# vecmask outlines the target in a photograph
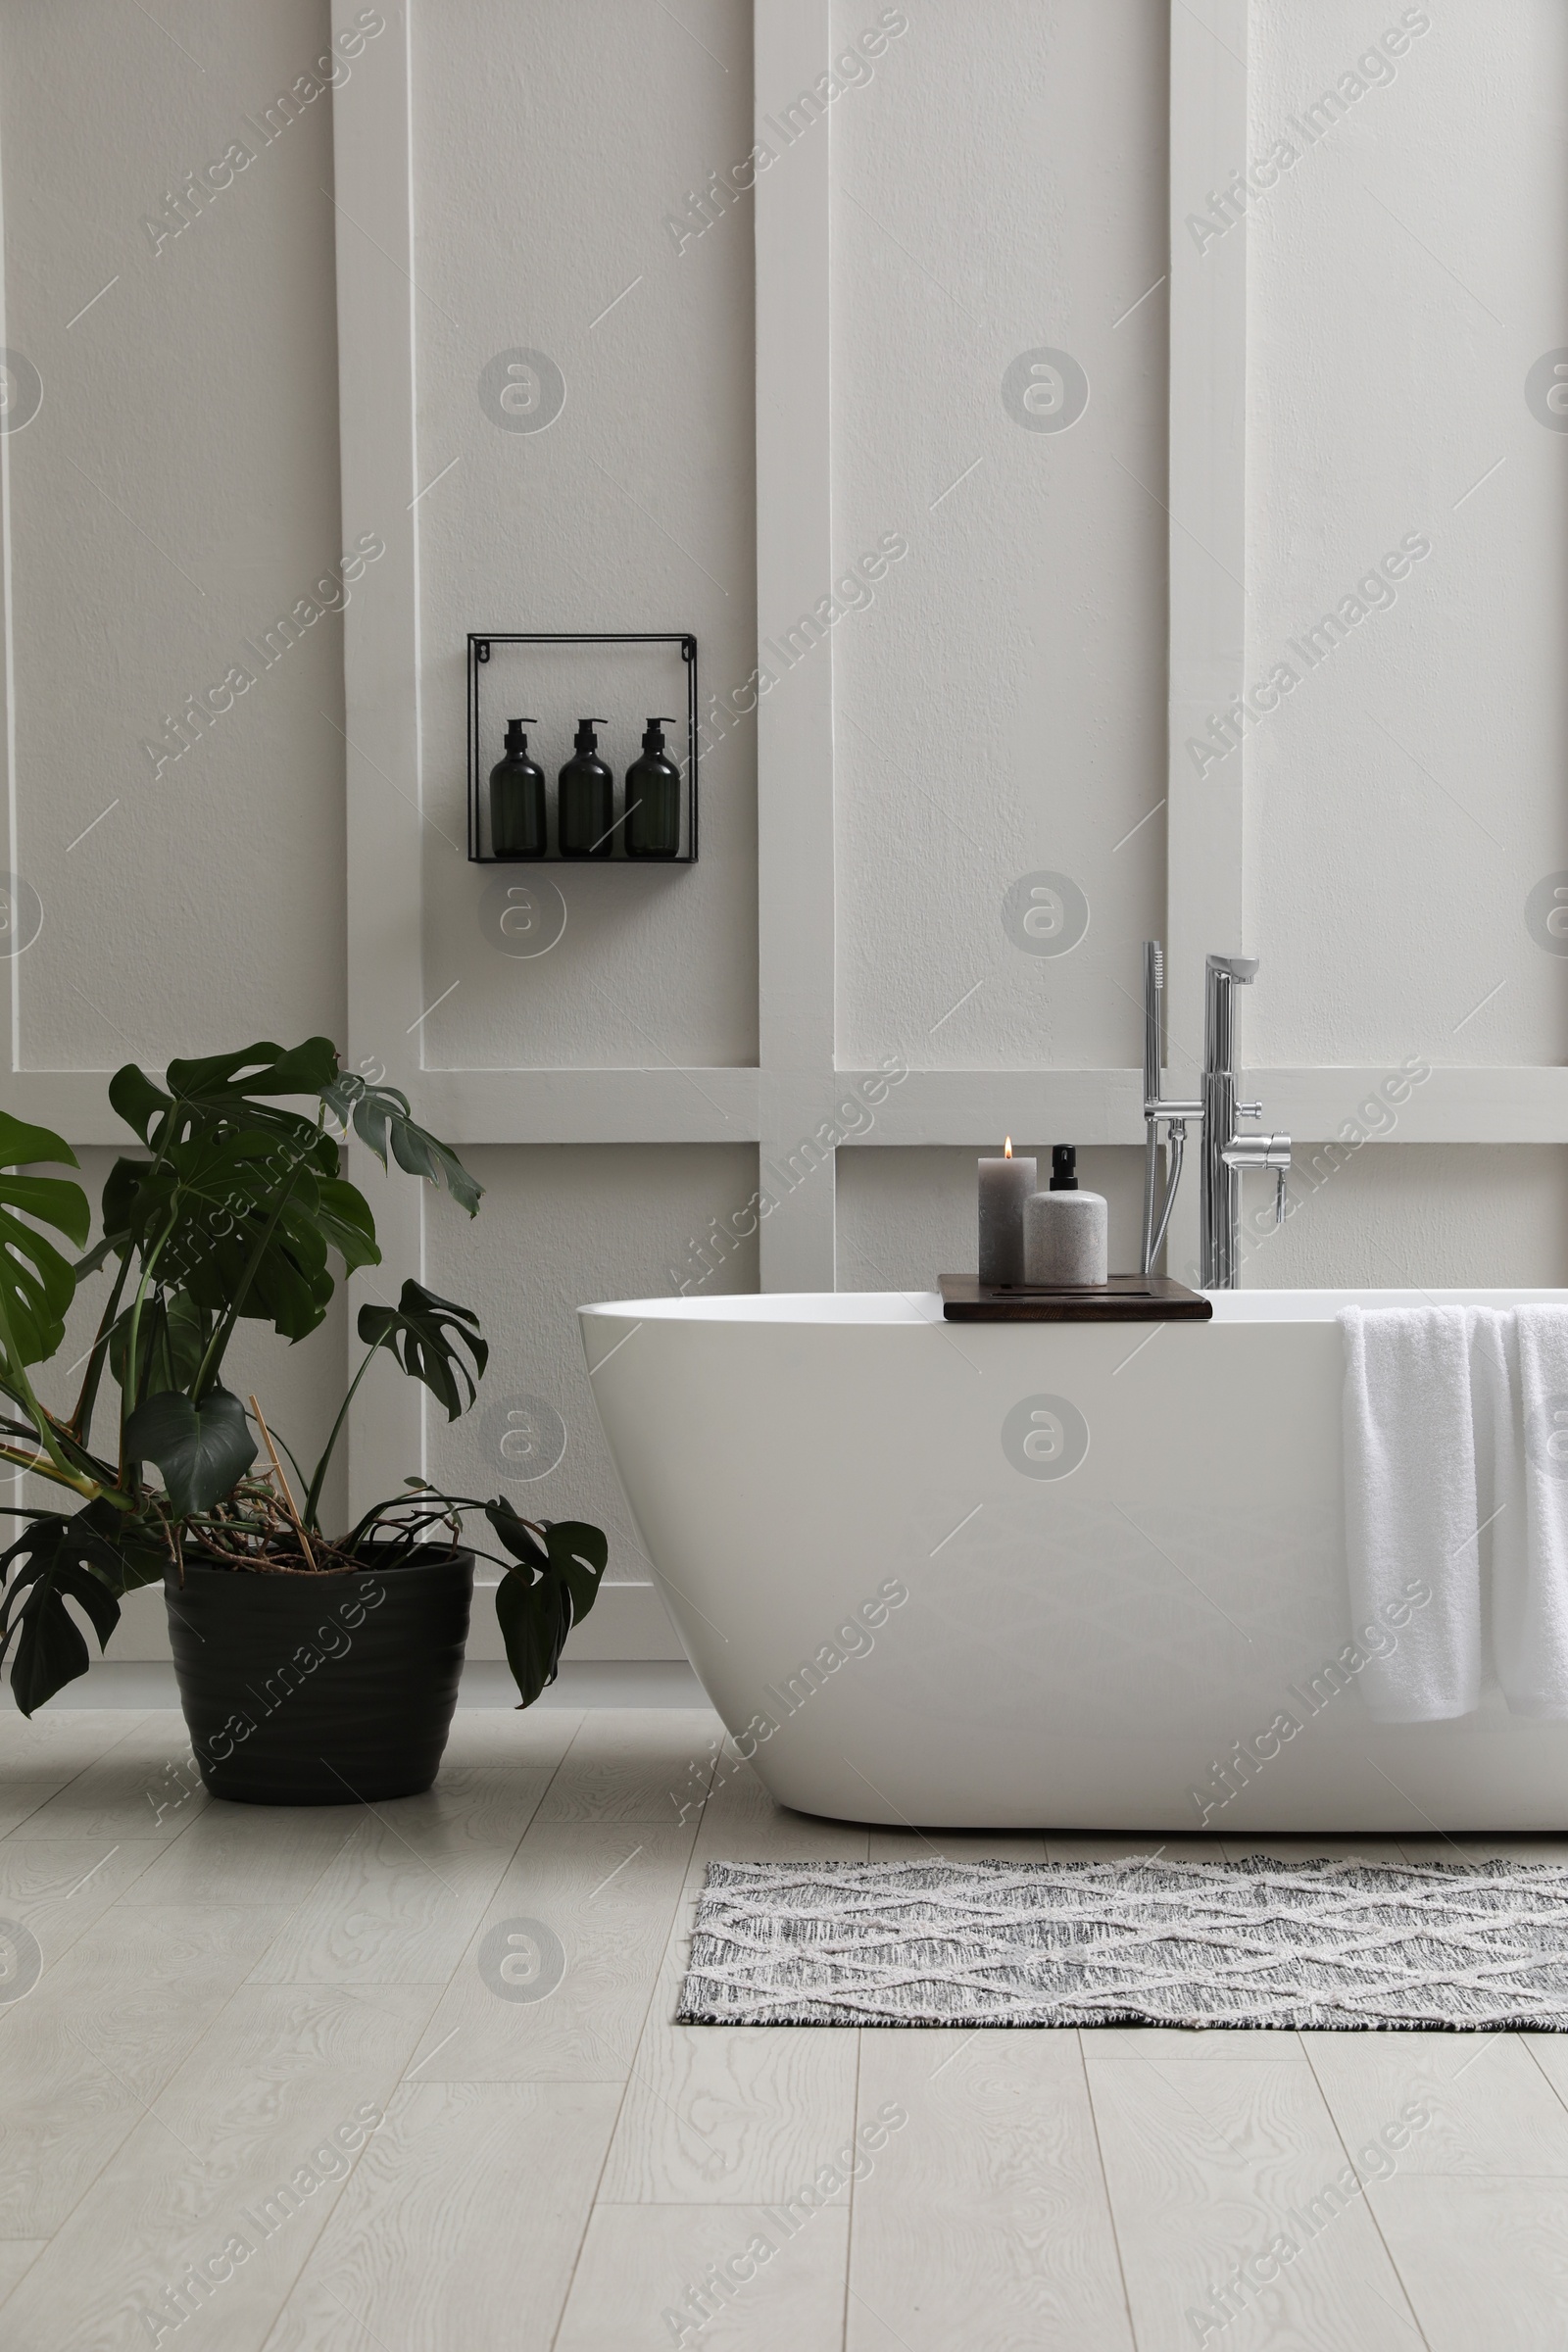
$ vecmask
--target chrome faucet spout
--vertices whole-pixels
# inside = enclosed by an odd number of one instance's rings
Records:
[[[1291,1163],[1291,1139],[1284,1135],[1239,1135],[1237,1120],[1261,1118],[1263,1105],[1238,1101],[1235,1031],[1235,991],[1253,982],[1259,965],[1254,958],[1211,955],[1206,958],[1200,1278],[1204,1290],[1238,1287],[1240,1269],[1242,1175],[1246,1168],[1270,1168],[1276,1171],[1275,1227],[1284,1222],[1285,1173]]]
[[[1163,957],[1159,942],[1149,941],[1144,950],[1144,1105],[1146,1144],[1141,1270],[1151,1276],[1166,1235],[1181,1174],[1188,1121],[1200,1127],[1200,1279],[1203,1289],[1237,1288],[1240,1275],[1242,1177],[1247,1168],[1271,1169],[1276,1173],[1275,1223],[1284,1223],[1285,1174],[1292,1163],[1292,1140],[1285,1134],[1239,1134],[1237,1121],[1262,1119],[1263,1103],[1238,1100],[1234,992],[1255,980],[1257,959],[1210,954],[1205,962],[1203,1069],[1200,1100],[1167,1100],[1160,1091],[1164,1064]],[[1158,1202],[1158,1127],[1166,1126],[1166,1172],[1162,1200]]]

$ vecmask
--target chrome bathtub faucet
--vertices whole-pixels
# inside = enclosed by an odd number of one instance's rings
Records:
[[[1205,1290],[1237,1287],[1240,1257],[1241,1175],[1249,1167],[1276,1170],[1275,1226],[1284,1223],[1285,1175],[1293,1160],[1289,1135],[1238,1134],[1237,1119],[1261,1119],[1263,1104],[1238,1102],[1236,1085],[1234,993],[1237,986],[1250,984],[1258,967],[1256,959],[1209,955],[1205,969],[1204,1056],[1200,1100],[1163,1100],[1159,1090],[1164,1064],[1163,959],[1160,942],[1145,942],[1144,959],[1146,1163],[1141,1270],[1148,1277],[1163,1244],[1182,1169],[1188,1121],[1201,1124],[1200,1203],[1200,1286]],[[1155,1216],[1158,1123],[1166,1124],[1168,1168],[1163,1200]]]

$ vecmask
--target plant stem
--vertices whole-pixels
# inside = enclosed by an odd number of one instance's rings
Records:
[[[264,1440],[286,1509],[298,1535],[306,1561],[313,1572],[317,1565],[304,1525],[297,1509],[272,1440],[257,1398],[253,1392],[249,1401]]]
[[[41,1446],[53,1465],[57,1483],[73,1485],[79,1492],[88,1492],[60,1449],[49,1423],[49,1418],[37,1400],[16,1343],[4,1301],[0,1296],[0,1356],[3,1360],[7,1385],[31,1420]]]
[[[49,1455],[41,1450],[30,1457],[8,1446],[0,1446],[0,1460],[27,1473],[38,1475],[54,1483],[68,1487],[88,1500],[99,1499],[107,1491],[97,1482],[65,1467],[57,1468]]]
[[[77,1441],[83,1441],[90,1423],[115,1323],[118,1318],[120,1302],[130,1268],[130,1255],[127,1248],[98,1328],[74,1411],[68,1426]]]
[[[306,1523],[313,1528],[317,1526],[320,1494],[329,1461],[347,1418],[348,1412],[359,1387],[375,1356],[381,1350],[378,1343],[368,1350],[350,1385],[311,1482],[304,1506]]]
[[[301,1161],[296,1157],[294,1166],[279,1194],[266,1227],[258,1239],[230,1303],[219,1322],[205,1352],[190,1393],[192,1404],[199,1404],[208,1388],[216,1378],[225,1349],[263,1257],[271,1241],[298,1177]]]
[[[152,1250],[144,1254],[135,1297],[129,1315],[127,1342],[126,1376],[122,1385],[122,1424],[121,1472],[124,1471],[123,1423],[139,1400],[138,1357],[140,1318],[147,1291],[159,1256],[177,1221],[178,1210],[176,1205]]]

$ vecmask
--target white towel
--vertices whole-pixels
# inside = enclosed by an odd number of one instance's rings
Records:
[[[1568,1309],[1526,1304],[1512,1311],[1518,1377],[1516,1416],[1522,1427],[1523,1446],[1515,1445],[1506,1471],[1499,1454],[1497,1501],[1509,1505],[1496,1521],[1494,1558],[1493,1628],[1497,1674],[1511,1710],[1519,1715],[1568,1717]],[[1508,1520],[1514,1523],[1505,1541],[1501,1534]]]
[[[1513,1311],[1469,1306],[1466,1313],[1477,1479],[1474,1522],[1477,1537],[1473,1546],[1456,1554],[1451,1570],[1476,1574],[1490,1645],[1484,1660],[1484,1684],[1499,1679],[1512,1704],[1510,1679],[1505,1662],[1512,1649],[1508,1616],[1525,1591],[1527,1569],[1525,1497],[1523,1480],[1521,1391],[1516,1316]]]
[[[1468,1714],[1480,1703],[1482,1658],[1476,1460],[1465,1308],[1369,1309],[1348,1306],[1339,1316],[1345,1355],[1344,1429],[1346,1521],[1353,1630],[1385,1628],[1394,1647],[1368,1659],[1359,1681],[1373,1719],[1390,1723],[1440,1720]]]

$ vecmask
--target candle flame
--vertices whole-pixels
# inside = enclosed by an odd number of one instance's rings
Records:
[[[1010,1136],[1005,1139],[1004,1146],[1004,1157],[1009,1159],[1013,1156]]]

